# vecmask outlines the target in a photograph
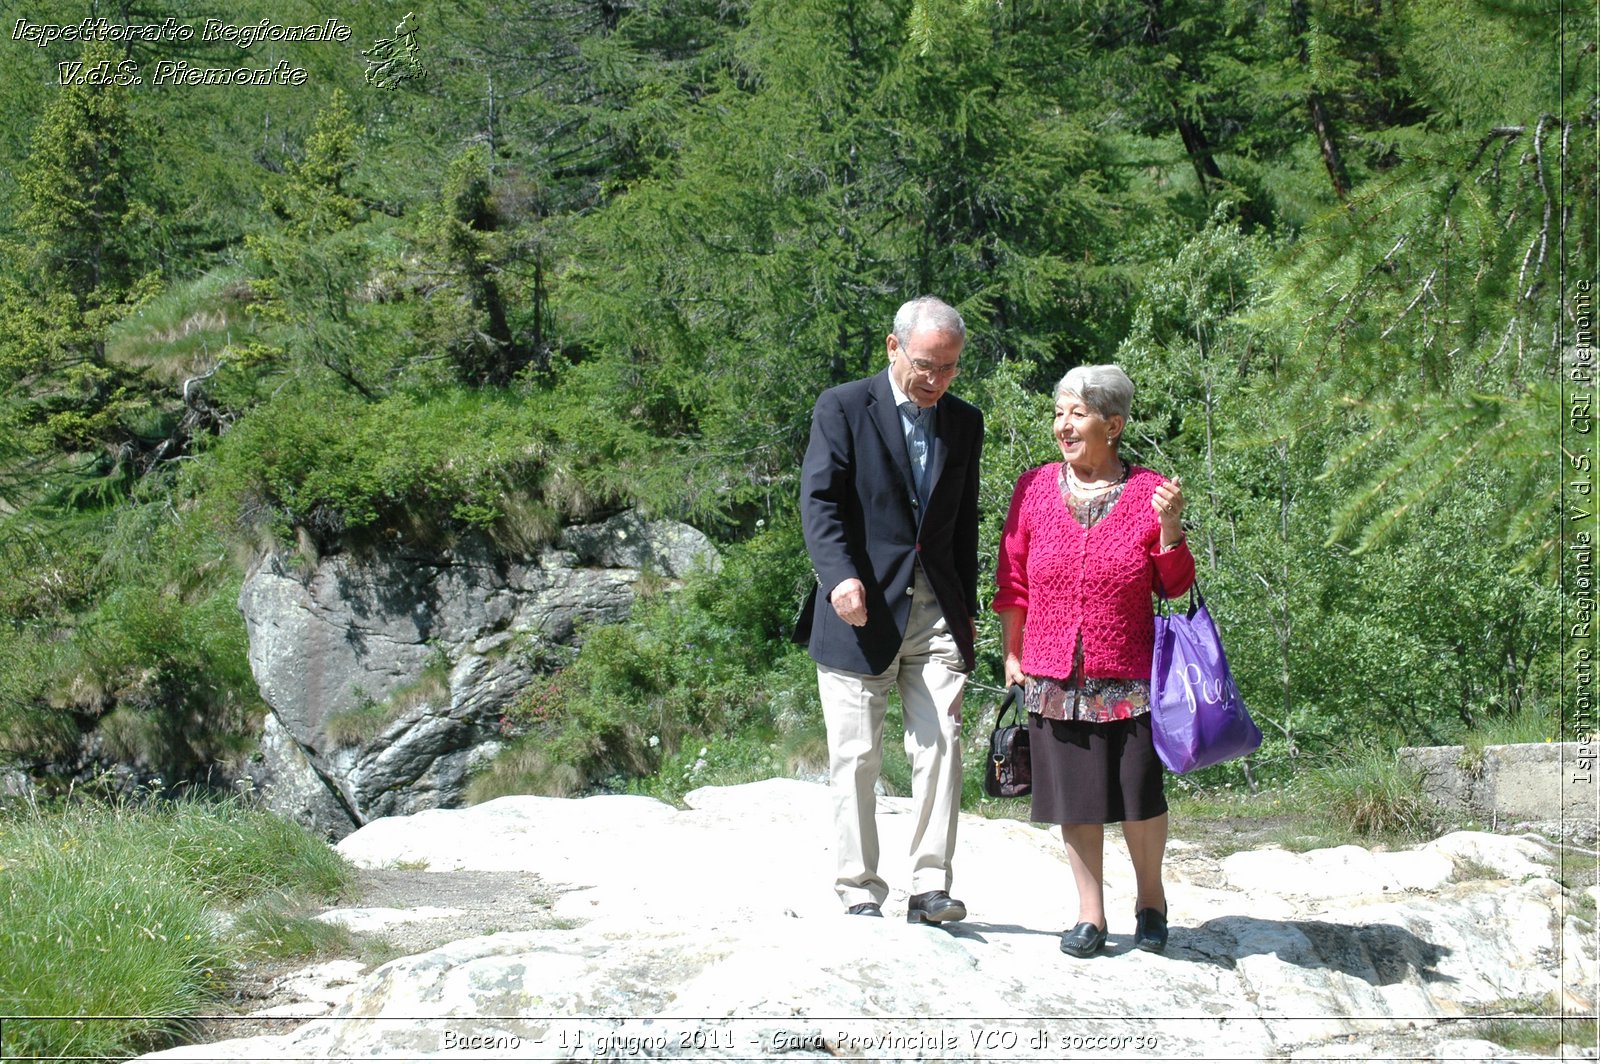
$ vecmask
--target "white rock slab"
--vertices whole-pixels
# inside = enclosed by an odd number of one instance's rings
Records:
[[[1455,873],[1455,864],[1445,853],[1420,850],[1393,852],[1373,852],[1352,845],[1299,853],[1273,849],[1232,853],[1221,862],[1230,881],[1244,890],[1258,891],[1267,890],[1300,898],[1326,899],[1411,890],[1435,890],[1447,883]]]
[[[174,1051],[151,1059],[424,1059],[438,1057],[571,1060],[813,1058],[949,1060],[1340,1057],[1364,1047],[1377,1059],[1432,1056],[1435,1045],[1460,1033],[1451,1023],[1511,998],[1540,999],[1562,990],[1558,935],[1569,934],[1553,916],[1563,894],[1528,854],[1485,839],[1463,837],[1406,852],[1371,854],[1352,846],[1305,854],[1235,854],[1219,862],[1175,845],[1168,868],[1173,930],[1164,956],[1131,949],[1132,870],[1113,831],[1106,846],[1109,950],[1086,962],[1061,955],[1057,936],[1076,914],[1075,892],[1058,833],[1015,822],[963,817],[953,886],[972,916],[944,930],[904,924],[910,818],[905,800],[879,800],[884,873],[894,888],[883,920],[846,917],[832,892],[827,788],[790,779],[692,792],[687,810],[626,795],[570,800],[511,797],[473,808],[378,821],[345,838],[339,849],[358,864],[526,870],[562,893],[554,907],[567,926],[471,938],[367,972],[334,1012],[273,1040]],[[1486,881],[1459,878],[1458,860],[1517,874]],[[1592,967],[1578,988],[1593,998]]]
[[[321,1003],[330,1007],[342,1004],[347,1001],[368,966],[358,960],[347,960],[330,961],[310,966],[293,973],[281,980],[280,989],[304,1001]]]
[[[1482,832],[1459,831],[1445,835],[1424,845],[1421,851],[1446,855],[1463,870],[1490,869],[1503,878],[1515,880],[1549,876],[1552,863],[1552,852],[1549,845],[1528,838],[1496,835]]]

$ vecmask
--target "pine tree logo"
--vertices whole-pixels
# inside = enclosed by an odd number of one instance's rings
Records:
[[[413,22],[414,14],[409,12],[395,28],[394,37],[377,40],[371,48],[361,51],[367,63],[365,79],[368,83],[383,88],[395,88],[404,81],[426,77],[426,72],[419,59],[417,36]]]

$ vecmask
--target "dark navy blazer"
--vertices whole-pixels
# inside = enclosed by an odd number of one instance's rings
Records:
[[[970,619],[977,615],[978,479],[983,433],[983,417],[976,407],[947,393],[939,401],[926,513],[917,502],[904,428],[887,372],[829,389],[816,400],[801,482],[801,515],[805,540],[817,580],[797,619],[794,641],[805,644],[818,664],[871,675],[886,670],[901,646],[910,606],[915,564],[920,560],[969,672],[975,664]],[[867,623],[858,629],[839,618],[826,597],[840,582],[856,576],[865,584]]]

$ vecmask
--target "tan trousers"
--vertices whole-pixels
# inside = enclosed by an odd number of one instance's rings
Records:
[[[949,889],[962,785],[960,705],[966,677],[958,648],[932,590],[918,566],[913,589],[913,602],[900,652],[884,673],[868,675],[818,666],[818,680],[828,739],[836,834],[836,892],[847,907],[869,901],[884,904],[889,885],[878,874],[879,849],[875,789],[881,770],[883,727],[889,689],[898,685],[903,707],[905,749],[911,764],[914,816],[910,846],[913,894]]]

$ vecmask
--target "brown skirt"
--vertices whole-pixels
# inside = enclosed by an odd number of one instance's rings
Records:
[[[1164,792],[1164,768],[1154,750],[1150,714],[1105,723],[1052,720],[1031,713],[1028,718],[1032,775],[1032,821],[1055,824],[1101,824],[1146,820],[1167,812]]]

